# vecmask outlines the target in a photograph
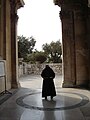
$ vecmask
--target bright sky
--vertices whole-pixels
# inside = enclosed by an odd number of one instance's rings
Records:
[[[59,15],[60,8],[58,6],[54,5],[53,0],[24,0],[25,4],[26,5],[22,8],[18,10],[19,19],[18,22],[18,35],[22,35],[26,37],[30,37],[33,36],[35,38],[36,42],[35,48],[38,50],[42,50],[42,45],[46,43],[50,43],[52,41],[56,41],[60,39],[61,41],[62,37],[61,28],[61,24],[60,20]]]

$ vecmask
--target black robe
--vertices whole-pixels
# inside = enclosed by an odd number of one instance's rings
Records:
[[[54,97],[52,96],[56,96],[56,93],[53,79],[55,78],[55,74],[53,70],[48,66],[49,67],[47,67],[42,71],[41,75],[43,79],[42,92],[42,97],[50,96]]]

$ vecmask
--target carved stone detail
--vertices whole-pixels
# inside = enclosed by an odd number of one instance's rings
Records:
[[[72,20],[72,17],[73,11],[68,10],[70,11],[65,10],[61,10],[63,11],[60,11],[59,15],[61,20],[67,20],[65,19]]]

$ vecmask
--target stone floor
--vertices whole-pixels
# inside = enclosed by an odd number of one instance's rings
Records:
[[[41,80],[40,76],[36,75],[37,76],[25,76],[21,78],[20,79],[21,88],[20,88],[16,90],[11,90],[12,94],[8,94],[0,95],[0,120],[90,120],[90,91],[82,89],[65,88],[61,88],[62,78],[61,76],[56,76],[55,83],[57,95],[52,101],[48,96],[48,100],[42,99],[41,94],[42,82],[42,78]]]

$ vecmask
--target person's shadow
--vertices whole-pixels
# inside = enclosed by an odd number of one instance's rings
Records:
[[[55,120],[55,113],[54,115],[55,110],[54,109],[56,105],[56,101],[52,100],[47,100],[43,99],[42,101],[43,109],[44,113],[43,120]]]

